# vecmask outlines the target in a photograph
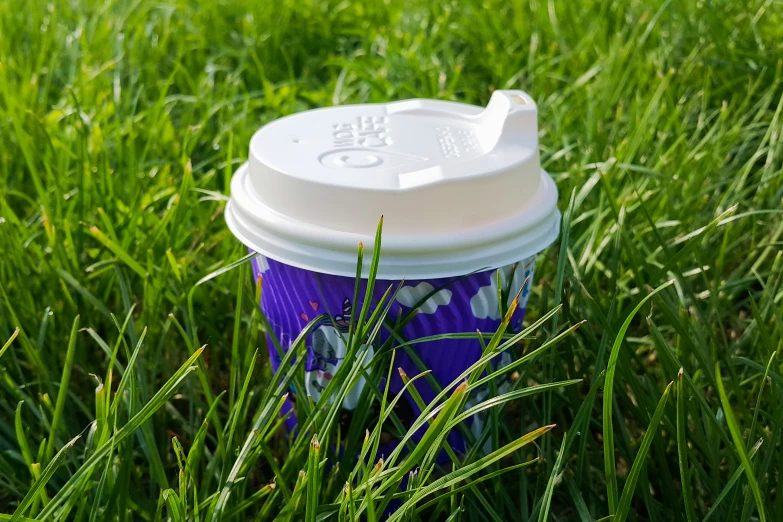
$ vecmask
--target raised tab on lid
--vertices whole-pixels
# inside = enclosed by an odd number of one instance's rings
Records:
[[[244,241],[261,252],[264,240],[252,241],[251,236],[275,236],[278,243],[293,242],[301,254],[310,244],[345,253],[350,251],[355,263],[355,245],[359,238],[372,238],[379,217],[384,214],[384,253],[393,250],[410,255],[429,255],[426,250],[461,249],[495,240],[508,242],[508,237],[527,233],[526,229],[540,228],[545,220],[549,229],[557,217],[556,190],[550,178],[540,170],[537,135],[537,105],[523,91],[495,91],[486,109],[460,103],[431,100],[409,100],[391,103],[332,107],[303,112],[274,121],[257,132],[251,140],[248,165],[232,182],[232,231],[242,221]]]

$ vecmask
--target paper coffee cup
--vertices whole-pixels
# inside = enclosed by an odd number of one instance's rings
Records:
[[[417,99],[391,103],[332,107],[308,111],[276,120],[260,129],[251,139],[249,160],[233,176],[225,221],[236,237],[259,256],[254,261],[254,270],[263,276],[262,308],[282,346],[286,349],[313,317],[328,312],[334,319],[318,326],[307,338],[306,390],[316,402],[345,357],[345,335],[351,317],[363,304],[353,302],[358,242],[372,252],[375,228],[382,214],[385,220],[374,302],[378,301],[389,286],[404,280],[389,314],[405,313],[432,290],[443,287],[425,302],[402,334],[410,340],[443,333],[494,332],[501,323],[496,274],[513,297],[527,279],[511,328],[520,329],[538,253],[557,238],[560,220],[555,183],[539,164],[536,104],[522,91],[494,91],[487,108],[451,102]],[[480,341],[467,339],[417,343],[414,348],[440,386],[447,386],[481,356]],[[398,350],[394,363],[412,376],[421,372],[404,350]],[[364,381],[354,387],[342,405],[348,410],[356,406]],[[431,387],[422,381],[416,387],[425,402],[435,398]],[[403,383],[395,370],[390,391],[398,394]],[[275,370],[280,360],[272,345],[269,351]],[[406,392],[406,399],[415,417],[419,410]],[[451,443],[458,448],[465,444],[453,433]],[[365,260],[363,275],[369,272],[369,260]]]

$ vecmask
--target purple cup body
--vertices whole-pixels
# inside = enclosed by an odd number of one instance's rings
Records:
[[[360,302],[353,302],[355,278],[325,274],[294,267],[259,255],[252,261],[256,281],[261,275],[262,293],[261,306],[281,347],[286,351],[311,319],[322,314],[328,314],[335,319],[323,322],[309,334],[306,341],[305,386],[308,394],[316,401],[341,364],[346,352],[345,341],[352,315],[359,315],[368,281],[362,279],[358,295]],[[418,307],[418,314],[401,330],[402,337],[408,341],[445,333],[485,332],[487,341],[501,324],[497,284],[499,271],[503,294],[510,302],[521,288],[519,305],[510,322],[510,330],[515,333],[521,330],[535,266],[535,255],[512,265],[459,277],[423,280],[405,281],[390,308],[388,318],[406,314],[433,290],[439,290]],[[482,355],[481,341],[475,339],[450,339],[415,343],[412,347],[441,387],[448,386]],[[422,372],[406,350],[400,349],[395,352],[394,366],[401,368],[411,377]],[[397,287],[398,281],[376,280],[370,311],[374,308],[391,284]],[[361,379],[342,403],[347,411],[355,408],[366,380]],[[436,393],[423,378],[413,383],[426,404],[432,401]],[[398,394],[404,386],[396,367],[391,373],[390,394]],[[449,435],[449,441],[455,451],[465,451],[465,440],[455,431]],[[272,342],[268,342],[269,357],[274,371],[278,369],[281,358]],[[469,406],[487,398],[488,390],[475,390],[469,398]],[[407,390],[403,398],[416,418],[421,411]],[[390,334],[386,328],[382,328],[373,344],[376,349],[388,339]],[[512,362],[507,351],[495,362],[496,368]],[[473,416],[470,430],[476,434],[480,433],[480,421]],[[296,426],[296,420],[292,414],[287,423],[290,430]],[[293,406],[285,404],[284,414]]]

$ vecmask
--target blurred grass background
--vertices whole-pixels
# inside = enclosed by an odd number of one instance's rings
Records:
[[[0,520],[8,520],[28,496],[24,516],[53,520],[303,519],[306,508],[295,496],[311,451],[272,431],[242,471],[221,515],[214,507],[242,443],[270,398],[270,374],[263,345],[263,328],[247,263],[223,272],[246,253],[226,229],[222,215],[232,172],[246,157],[249,138],[259,126],[282,115],[319,106],[425,97],[485,104],[494,88],[521,88],[538,100],[542,163],[557,181],[565,214],[562,241],[540,256],[527,321],[535,321],[559,303],[563,307],[514,351],[526,354],[582,320],[587,322],[515,374],[522,387],[580,378],[582,383],[511,402],[492,421],[504,444],[542,426],[558,424],[551,432],[456,486],[498,472],[430,507],[420,498],[404,516],[409,520],[597,520],[612,515],[627,520],[783,520],[783,368],[779,354],[783,332],[783,173],[781,169],[783,5],[779,0],[667,2],[573,1],[332,2],[80,1],[5,0],[0,7],[0,491]],[[331,510],[352,470],[327,467],[318,516],[336,520],[343,513]],[[173,437],[186,446],[188,477],[178,486],[180,464]],[[631,311],[652,289],[673,280],[632,316]],[[534,465],[508,470],[539,456]]]

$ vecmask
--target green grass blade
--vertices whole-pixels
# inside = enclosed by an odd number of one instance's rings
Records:
[[[204,348],[196,351],[169,379],[141,410],[111,437],[112,443],[102,444],[82,465],[61,488],[44,510],[39,515],[42,519],[50,516],[77,491],[83,477],[88,476],[101,460],[108,455],[112,447],[131,435],[158,410],[162,408],[184,380],[195,369],[191,366],[201,354]]]
[[[615,373],[620,350],[625,334],[629,327],[632,320],[641,307],[656,294],[673,283],[668,281],[655,289],[643,298],[626,318],[618,332],[613,345],[607,365],[604,390],[603,405],[603,427],[604,463],[607,486],[607,498],[610,514],[614,515],[617,510],[618,500],[618,490],[617,483],[612,412],[613,389]]]
[[[715,369],[720,399],[723,409],[727,425],[734,441],[735,450],[739,456],[743,468],[750,488],[753,495],[761,522],[766,522],[766,512],[763,499],[747,452],[740,428],[737,423],[722,381],[722,377],[720,373],[720,365],[716,362]]]
[[[71,373],[74,361],[76,342],[79,329],[79,318],[78,314],[74,319],[66,353],[66,358],[56,402],[56,406],[53,416],[46,448],[44,462],[49,462],[54,454],[54,450],[58,431],[62,420],[70,382]]]
[[[65,457],[66,452],[71,449],[76,442],[81,438],[77,436],[63,446],[46,466],[40,476],[35,482],[22,500],[11,518],[11,522],[17,522],[32,503],[34,499],[45,486],[62,463]]]
[[[235,309],[233,330],[232,334],[230,368],[229,385],[229,410],[233,412],[233,408],[239,388],[240,371],[242,363],[239,352],[240,334],[242,319],[242,307],[244,295],[245,279],[245,271],[243,267],[239,272],[237,279]],[[263,283],[257,283],[260,292]]]
[[[580,522],[593,522],[593,518],[590,514],[583,497],[576,484],[571,478],[565,478],[574,506],[580,518]]]
[[[17,327],[12,334],[5,344],[0,349],[0,357],[3,357],[2,356],[11,345],[18,335],[20,331],[21,330]]]
[[[491,480],[501,475],[517,470],[528,467],[541,461],[537,458],[532,460],[509,466],[477,478],[471,478],[467,484],[458,487],[450,486],[448,491],[440,491],[436,497],[417,507],[418,512],[423,511],[436,503],[441,501],[446,497],[452,497],[467,490],[472,490],[480,483]]]
[[[685,508],[685,512],[688,522],[696,522],[696,514],[693,498],[693,492],[688,465],[688,458],[689,450],[687,444],[687,435],[688,431],[687,418],[687,392],[683,380],[683,370],[681,369],[678,375],[677,396],[676,411],[677,409],[677,443],[682,495]]]
[[[117,256],[118,258],[141,277],[145,279],[148,275],[147,271],[117,243],[95,226],[89,226],[89,234],[97,240],[104,246]]]
[[[554,424],[536,429],[513,442],[472,463],[451,472],[417,491],[409,502],[414,503],[419,499],[436,492],[468,479],[478,472],[496,462],[506,456],[511,454],[540,437],[555,427]],[[389,522],[396,522],[400,517],[396,514],[389,518]],[[403,511],[401,508],[398,513]]]
[[[61,278],[78,293],[106,317],[110,317],[111,313],[107,307],[91,292],[72,275],[67,271],[58,268],[56,271]]]
[[[264,486],[263,486],[226,513],[226,519],[231,519],[237,516],[257,502],[266,497],[275,490],[276,486],[275,484],[269,484]]]
[[[370,312],[378,270],[380,260],[382,232],[383,226],[383,216],[381,216],[376,231],[373,247],[373,253],[367,281],[365,294],[357,324],[357,328],[361,331],[358,340],[354,339],[354,344],[361,344],[366,331],[369,326],[366,320]]]
[[[454,390],[454,392],[444,404],[440,412],[424,434],[419,442],[411,453],[407,456],[405,460],[389,478],[385,479],[379,488],[380,492],[402,479],[424,456],[434,445],[435,441],[445,437],[444,429],[452,420],[463,401],[466,391],[467,383],[463,383]],[[393,461],[394,452],[389,460],[390,466]],[[423,412],[420,419],[426,416]]]
[[[258,354],[257,349],[250,362],[243,384],[242,388],[239,393],[236,404],[232,411],[231,422],[228,427],[228,434],[226,441],[227,452],[230,454],[234,452],[233,442],[240,419],[243,412],[244,404],[247,398],[249,388]],[[225,460],[219,485],[219,490],[225,485],[225,481],[229,471],[229,461]]]
[[[166,502],[169,516],[173,522],[185,522],[185,510],[176,492],[172,489],[167,489],[163,491],[163,497]]]
[[[25,431],[22,418],[22,407],[25,401],[20,401],[17,406],[15,413],[15,423],[14,421],[16,439],[19,446],[22,457],[28,469],[33,480],[33,484],[39,480],[41,476],[40,463],[35,461],[31,452]],[[49,501],[48,497],[44,489],[40,488],[40,499],[44,505]]]
[[[634,460],[626,481],[615,515],[612,520],[615,522],[624,522],[629,513],[631,504],[638,479],[644,468],[647,455],[662,418],[668,398],[673,382],[667,386],[663,394],[653,415],[649,425],[642,439],[639,450]]]
[[[745,472],[743,467],[738,467],[734,472],[722,490],[713,503],[710,509],[702,520],[701,522],[707,522],[715,514],[722,503]],[[763,442],[762,438],[749,450],[749,459],[753,459]]]
[[[491,398],[481,402],[460,413],[449,423],[448,427],[453,427],[457,424],[484,410],[505,404],[510,401],[538,394],[581,383],[582,379],[575,379],[567,381],[561,381],[531,386],[518,390],[511,391]]]
[[[560,451],[547,483],[545,491],[541,501],[542,506],[539,512],[539,522],[547,522],[549,519],[549,515],[555,484],[562,468],[564,462],[567,434],[564,434],[563,441],[562,440]]]
[[[193,285],[193,289],[191,292],[197,287],[202,285],[207,282],[244,264],[250,261],[259,255],[255,253],[249,253],[241,258],[208,274],[200,279]]]
[[[315,522],[317,516],[319,500],[319,491],[321,487],[319,472],[320,452],[321,445],[318,440],[317,434],[314,434],[311,442],[307,465],[307,487],[305,517],[305,522]]]

